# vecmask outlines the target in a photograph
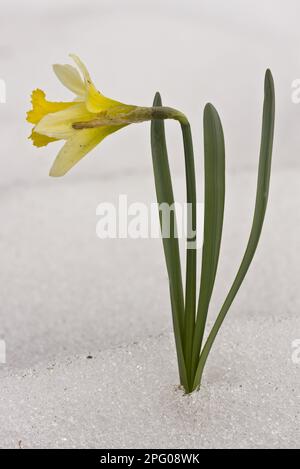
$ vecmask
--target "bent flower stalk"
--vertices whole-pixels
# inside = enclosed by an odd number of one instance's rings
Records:
[[[60,151],[50,171],[50,176],[63,176],[78,162],[107,136],[132,123],[137,123],[150,120],[154,118],[165,119],[171,118],[182,122],[186,122],[185,116],[177,110],[169,108],[150,108],[124,104],[120,102],[106,97],[95,88],[87,69],[77,55],[70,54],[82,75],[71,65],[60,65],[56,64],[52,67],[60,82],[75,94],[75,99],[70,102],[51,102],[47,100],[44,92],[39,89],[34,90],[31,97],[32,109],[27,114],[27,121],[35,125],[30,136],[35,146],[41,147],[58,140],[67,140]]]
[[[197,288],[196,284],[197,258],[196,242],[190,245],[191,237],[187,237],[185,291],[183,287],[179,247],[176,235],[176,214],[170,218],[169,238],[162,238],[169,282],[173,324],[180,381],[186,393],[190,393],[200,387],[203,372],[209,353],[220,328],[252,262],[259,241],[267,206],[271,168],[275,106],[274,84],[271,72],[267,70],[265,78],[263,115],[256,198],[253,222],[246,250],[238,271],[217,318],[204,342],[207,319],[217,271],[222,235],[225,200],[225,145],[221,120],[215,108],[210,104],[206,105],[203,118],[204,146],[205,197],[203,250],[198,305],[196,303]],[[61,83],[76,95],[74,100],[66,102],[52,102],[47,100],[44,92],[40,89],[33,90],[31,98],[32,108],[27,114],[27,121],[34,125],[30,138],[35,146],[42,147],[58,140],[65,141],[54,162],[50,171],[51,176],[63,176],[107,136],[130,124],[151,121],[151,138],[152,158],[156,192],[158,203],[173,206],[174,199],[163,120],[168,119],[177,120],[181,127],[184,151],[187,201],[191,208],[188,212],[187,227],[196,233],[196,184],[194,158],[191,129],[188,121],[184,114],[175,109],[162,106],[160,95],[156,94],[152,107],[143,107],[126,104],[106,97],[96,89],[84,64],[75,54],[71,56],[78,68],[68,65],[54,65],[53,69]]]

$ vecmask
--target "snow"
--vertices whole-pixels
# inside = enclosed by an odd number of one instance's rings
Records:
[[[163,448],[249,447],[296,448],[299,444],[300,366],[296,347],[300,338],[300,276],[299,107],[291,102],[292,82],[299,76],[299,3],[295,0],[286,5],[279,1],[247,2],[210,0],[166,1],[56,0],[49,2],[11,0],[1,2],[0,80],[6,81],[7,104],[0,103],[1,138],[0,143],[0,380],[0,446],[4,448],[80,448]],[[119,194],[127,194],[129,201],[150,203],[155,201],[149,141],[149,123],[129,127],[108,138],[62,180],[49,179],[48,172],[61,143],[42,149],[33,148],[27,138],[31,127],[24,121],[32,88],[44,88],[49,99],[64,100],[73,96],[58,83],[50,64],[69,62],[68,52],[76,52],[85,61],[97,86],[108,96],[131,104],[149,105],[158,89],[165,103],[186,112],[191,121],[195,146],[199,201],[202,195],[202,111],[207,100],[218,108],[223,122],[227,157],[227,192],[224,234],[216,286],[209,316],[210,328],[236,272],[247,241],[254,204],[256,169],[259,149],[264,71],[269,66],[273,72],[276,91],[276,126],[270,202],[259,248],[250,270],[222,328],[208,360],[200,392],[187,397],[179,388],[165,265],[161,240],[101,239],[96,237],[96,206],[101,202],[116,202]],[[177,200],[184,199],[184,168],[180,133],[176,123],[167,123],[168,144]]]

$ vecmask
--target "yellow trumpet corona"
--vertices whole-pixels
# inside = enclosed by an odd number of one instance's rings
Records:
[[[78,162],[107,136],[112,133],[130,124],[150,120],[156,118],[160,119],[173,118],[182,122],[186,119],[180,112],[170,108],[147,108],[124,104],[120,102],[106,97],[96,89],[91,79],[89,72],[77,55],[70,54],[79,70],[70,65],[53,65],[54,71],[61,83],[76,95],[75,101],[67,102],[51,102],[47,100],[44,92],[39,89],[33,90],[31,98],[32,108],[27,114],[27,121],[34,124],[30,138],[35,146],[41,147],[58,140],[65,140],[66,142],[59,152],[50,171],[50,176],[63,176]]]

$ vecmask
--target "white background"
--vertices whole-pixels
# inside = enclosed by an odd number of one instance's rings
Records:
[[[256,168],[260,134],[264,71],[269,66],[274,76],[277,100],[276,133],[274,167],[290,167],[299,164],[300,135],[299,130],[300,106],[291,103],[291,82],[300,76],[300,30],[299,26],[300,2],[267,0],[237,1],[120,0],[92,0],[17,1],[1,1],[0,32],[0,76],[7,82],[7,104],[0,106],[1,137],[0,142],[0,181],[5,184],[18,180],[46,180],[49,169],[60,144],[40,150],[33,148],[27,138],[31,127],[24,121],[32,89],[39,87],[45,90],[49,99],[70,99],[72,95],[60,85],[52,71],[51,63],[69,63],[68,52],[78,53],[86,63],[98,88],[106,95],[131,104],[150,105],[156,89],[160,91],[166,104],[179,108],[189,116],[193,127],[196,156],[199,164],[202,156],[202,114],[205,103],[210,100],[217,108],[223,120],[227,152],[227,166],[233,169]],[[132,126],[109,138],[72,171],[69,178],[81,175],[109,174],[116,171],[150,171],[149,124]],[[169,125],[171,157],[177,171],[182,159],[179,132],[175,123]]]

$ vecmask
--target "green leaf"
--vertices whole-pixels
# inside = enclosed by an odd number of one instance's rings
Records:
[[[225,193],[225,153],[224,138],[222,126],[219,116],[215,108],[211,104],[207,104],[204,111],[203,125],[204,127],[204,158],[205,192],[204,232],[200,289],[197,314],[193,344],[192,365],[192,377],[195,374],[199,358],[205,328],[209,305],[215,281],[219,257],[223,224]]]
[[[188,387],[187,376],[182,343],[184,320],[184,300],[179,249],[176,225],[176,218],[175,211],[170,211],[170,237],[163,237],[163,245],[168,274],[172,311],[173,325],[181,385],[182,384],[186,390]],[[152,157],[154,174],[156,191],[158,204],[166,203],[171,207],[174,203],[174,198],[171,178],[165,137],[164,122],[161,120],[153,120],[151,123],[151,139]],[[157,93],[154,100],[153,105],[158,106],[162,105],[161,99],[159,93]],[[160,213],[160,222],[162,223],[161,211]]]
[[[265,75],[263,116],[262,123],[262,130],[259,162],[256,199],[253,221],[249,239],[244,256],[237,274],[209,336],[201,353],[193,386],[193,389],[197,388],[200,384],[203,371],[207,358],[219,330],[234,299],[245,277],[254,256],[260,237],[265,216],[268,198],[271,167],[274,129],[275,109],[275,98],[273,77],[269,69]]]

